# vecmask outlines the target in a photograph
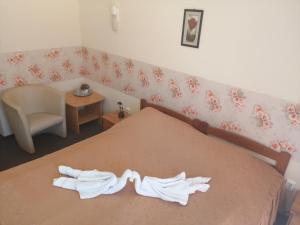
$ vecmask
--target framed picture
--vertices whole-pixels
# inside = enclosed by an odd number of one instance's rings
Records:
[[[197,48],[199,47],[200,38],[202,23],[204,11],[203,10],[189,9],[185,9],[184,11],[184,15],[182,33],[181,45],[184,46],[192,47]]]

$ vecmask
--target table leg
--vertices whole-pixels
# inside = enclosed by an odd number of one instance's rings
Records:
[[[67,105],[66,109],[67,123],[70,130],[75,133],[78,134],[80,133],[80,130],[78,118],[78,108]]]

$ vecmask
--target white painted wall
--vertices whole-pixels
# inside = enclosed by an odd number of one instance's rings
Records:
[[[294,0],[168,0],[153,0],[149,1],[133,0],[119,0],[120,10],[120,29],[117,33],[112,31],[111,26],[110,8],[114,0],[80,0],[82,36],[83,45],[89,47],[173,69],[209,79],[296,102],[300,102],[300,0]],[[182,28],[183,12],[184,8],[195,8],[205,10],[200,46],[199,50],[180,46]]]
[[[79,11],[79,4],[78,0],[0,0],[0,53],[7,52],[42,49],[72,46],[81,46],[81,41]]]
[[[18,51],[82,45],[93,48],[124,56],[203,77],[220,82],[245,88],[288,100],[300,102],[300,0],[229,0],[225,1],[217,0],[153,0],[149,1],[133,0],[119,0],[121,12],[120,29],[118,33],[111,31],[110,10],[113,0],[41,0],[0,0],[0,53]],[[197,8],[205,10],[201,41],[199,50],[180,46],[183,12],[183,8]],[[289,166],[286,176],[298,181],[298,189],[300,181],[299,173],[300,163],[292,161]],[[113,96],[109,102],[113,102],[120,98],[128,101],[124,96],[95,84],[95,88]],[[129,99],[130,103],[133,111],[137,110],[134,99]],[[70,88],[69,84],[55,84],[62,88]],[[108,109],[115,107],[110,104]]]
[[[0,53],[32,50],[54,48],[59,47],[78,46],[82,46],[81,39],[79,9],[79,4],[78,0],[0,0]],[[4,113],[0,104],[0,134],[5,136],[10,134],[11,131],[7,122],[4,118]]]

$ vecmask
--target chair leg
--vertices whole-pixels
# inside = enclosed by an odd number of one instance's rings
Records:
[[[15,137],[18,144],[22,149],[31,154],[35,153],[35,149],[32,137],[31,135],[21,136],[16,133],[15,132]]]

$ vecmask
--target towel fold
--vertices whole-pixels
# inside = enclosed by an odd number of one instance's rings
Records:
[[[157,198],[167,201],[180,203],[182,205],[187,205],[189,197],[189,195],[194,193],[197,191],[206,192],[210,186],[206,183],[210,181],[211,178],[201,177],[190,178],[186,179],[186,174],[183,172],[174,177],[170,178],[163,179],[154,177],[145,176],[143,180],[141,180],[139,173],[134,170],[132,175],[131,180],[135,182],[135,188],[136,192],[140,195]]]
[[[57,178],[53,180],[53,185],[57,187],[78,191],[81,199],[85,199],[92,198],[96,197],[102,194],[113,194],[120,191],[126,186],[127,180],[129,178],[132,176],[131,170],[126,170],[120,178],[117,178],[116,175],[110,172],[104,172],[95,170],[87,171],[83,171],[64,166],[59,166],[59,171],[61,174],[69,176],[69,177],[61,177]],[[72,177],[74,178],[68,178]]]
[[[121,177],[116,177],[115,173],[98,171],[97,170],[83,171],[64,166],[59,166],[58,172],[69,177],[60,177],[53,180],[53,184],[54,186],[77,191],[79,194],[81,199],[93,198],[103,194],[113,194],[122,190],[126,185],[128,179],[135,184],[135,189],[137,194],[149,197],[158,198],[167,201],[180,203],[182,205],[187,205],[189,196],[197,191],[204,192],[208,191],[210,185],[206,183],[212,178],[204,177],[186,178],[185,172],[183,172],[174,177],[164,179],[160,178],[145,176],[143,180],[141,178],[138,172],[126,169]]]

